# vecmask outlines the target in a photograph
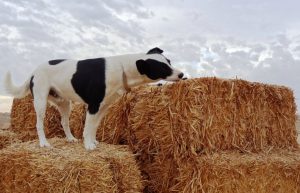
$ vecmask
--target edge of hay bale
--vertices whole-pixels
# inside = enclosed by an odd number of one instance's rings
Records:
[[[118,146],[101,143],[95,151],[87,151],[83,148],[81,143],[69,144],[62,139],[54,138],[49,141],[54,147],[50,149],[39,147],[36,141],[32,142],[18,143],[12,145],[0,151],[0,166],[1,170],[0,177],[0,189],[4,192],[95,192],[142,192],[143,187],[140,172],[137,166],[133,155],[126,146]]]

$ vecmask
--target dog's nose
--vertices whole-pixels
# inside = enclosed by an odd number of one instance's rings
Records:
[[[180,73],[178,76],[178,78],[180,78],[181,79],[184,75],[184,73]]]

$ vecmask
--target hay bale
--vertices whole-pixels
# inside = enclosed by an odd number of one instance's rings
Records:
[[[18,135],[20,140],[25,141],[34,140],[32,139],[37,139],[36,120],[36,114],[33,105],[33,100],[31,95],[21,99],[14,99],[13,101],[11,113],[11,129]],[[44,122],[45,129],[45,133],[48,138],[57,137],[63,137],[64,133],[60,123],[61,119],[58,110],[54,106],[48,105],[46,112],[46,116]]]
[[[49,149],[43,148],[39,148],[37,142],[29,142],[16,144],[0,151],[0,166],[1,170],[0,177],[0,186],[1,192],[92,192],[129,192],[127,193],[141,192],[143,188],[140,173],[138,169],[133,155],[126,146],[119,146],[109,145],[101,143],[96,151],[87,151],[78,143],[71,144],[62,139],[55,138],[50,141],[54,148]]]
[[[30,95],[22,99],[14,99],[13,101],[11,115],[11,129],[18,134],[20,140],[25,141],[33,140],[38,138],[36,128],[36,115],[33,104],[33,99],[31,95]],[[61,125],[61,117],[57,109],[52,104],[48,104],[45,118],[44,123],[45,133],[47,138],[60,137],[65,137],[65,135]],[[73,103],[72,106],[72,110],[70,116],[70,129],[71,127],[75,137],[82,138],[82,132],[84,125],[85,121],[86,109],[85,105],[81,104],[77,104]]]
[[[0,150],[14,143],[19,142],[21,141],[18,138],[17,134],[16,134],[10,130],[8,129],[0,129]]]
[[[272,147],[281,148],[297,147],[297,135],[295,126],[296,116],[295,117],[296,108],[293,93],[289,88],[249,82],[241,80],[226,80],[214,78],[199,78],[177,83],[161,87],[141,87],[134,90],[121,98],[110,110],[98,132],[99,137],[107,141],[131,140],[134,144],[135,139],[139,145],[145,144],[149,150],[149,147],[159,146],[160,151],[176,155],[197,154],[222,150],[234,150],[258,152],[266,148]],[[124,136],[124,131],[129,135]]]
[[[237,150],[241,152],[259,152],[269,150],[269,148],[280,148],[291,149],[299,147],[296,140],[295,117],[296,108],[292,91],[288,88],[249,82],[241,80],[225,80],[213,78],[199,78],[161,87],[140,87],[125,95],[111,107],[98,132],[98,138],[109,143],[120,144],[129,144],[133,151],[139,154],[138,160],[145,178],[150,182],[148,188],[150,192],[163,192],[168,190],[177,182],[172,180],[178,173],[178,162],[183,158],[198,156],[220,151]]]
[[[70,127],[73,134],[76,138],[81,139],[83,134],[83,130],[85,122],[86,114],[86,105],[82,104],[73,103],[72,108],[71,114],[69,120]]]
[[[300,192],[300,151],[290,152],[283,150],[278,151],[272,151],[267,153],[251,154],[243,154],[236,152],[230,152],[214,153],[210,155],[200,156],[194,159],[181,160],[179,170],[179,174],[176,178],[177,184],[170,188],[169,192],[192,193],[202,192],[209,193],[233,193],[247,193],[251,192],[268,193],[278,192],[283,193]]]

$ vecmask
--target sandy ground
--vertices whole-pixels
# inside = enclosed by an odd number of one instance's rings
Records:
[[[5,129],[9,127],[10,125],[10,114],[8,113],[0,113],[0,129]]]
[[[8,113],[0,113],[0,129],[4,129],[9,127],[10,123],[10,114]],[[296,122],[296,125],[298,133],[298,138],[297,140],[300,145],[300,116],[298,116],[298,118]]]
[[[298,116],[298,118],[296,122],[296,125],[298,133],[298,137],[297,140],[299,145],[300,143],[300,116]]]

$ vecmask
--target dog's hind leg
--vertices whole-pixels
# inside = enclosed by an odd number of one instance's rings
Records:
[[[47,92],[43,93],[39,92],[35,92],[35,89],[33,89],[34,97],[34,106],[36,113],[36,126],[39,139],[40,147],[50,147],[50,145],[46,138],[44,130],[44,124],[43,126],[44,121],[47,104],[47,97],[48,93]]]
[[[48,98],[51,103],[55,105],[59,112],[61,116],[61,124],[62,126],[68,142],[76,142],[78,141],[72,134],[69,125],[69,119],[71,111],[71,102],[67,100],[62,99],[57,96],[56,97],[49,95],[49,97]]]
[[[61,124],[64,130],[65,135],[68,142],[76,142],[78,141],[72,134],[69,125],[69,118],[71,111],[71,106],[70,101],[64,100],[58,104],[58,109],[61,115]]]

